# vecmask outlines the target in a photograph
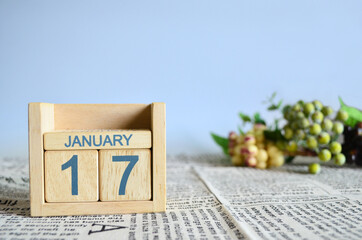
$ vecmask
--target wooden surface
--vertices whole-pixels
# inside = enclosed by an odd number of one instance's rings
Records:
[[[55,130],[82,129],[136,129],[150,129],[150,118],[151,110],[149,104],[55,104],[54,108]]]
[[[46,202],[68,202],[91,201],[97,201],[99,196],[98,192],[98,150],[79,150],[75,151],[45,151],[45,198]],[[78,170],[77,177],[78,191],[77,195],[72,195],[72,178],[71,173],[73,169],[69,168],[62,170],[62,165],[69,161],[74,155],[77,155],[78,163]]]
[[[151,108],[151,118],[152,138],[153,144],[152,153],[153,169],[152,167],[153,181],[153,187],[152,189],[153,193],[154,211],[157,212],[166,210],[166,108],[165,103],[152,103]]]
[[[46,103],[30,103],[28,107],[28,120],[29,152],[29,159],[30,197],[31,215],[35,216],[39,216],[43,214],[42,207],[45,198],[44,191],[44,176],[43,172],[44,166],[43,135],[44,131],[45,132],[54,130],[54,105]]]
[[[135,148],[151,148],[151,130],[135,130],[110,130],[88,131],[79,131],[75,130],[50,132],[44,134],[44,150],[50,150],[93,149],[112,149]]]
[[[136,150],[99,150],[100,174],[100,200],[103,201],[136,200],[151,200],[151,151],[148,149],[138,149]],[[119,195],[119,190],[122,179],[124,176],[126,169],[131,163],[126,161],[116,162],[111,159],[115,156],[138,156],[138,160],[130,172],[126,186],[124,195]]]

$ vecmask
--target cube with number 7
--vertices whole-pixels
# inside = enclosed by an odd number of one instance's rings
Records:
[[[151,153],[150,149],[133,149],[131,150],[99,150],[100,188],[100,201],[140,200],[151,200]]]

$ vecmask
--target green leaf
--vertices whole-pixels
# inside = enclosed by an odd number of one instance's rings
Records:
[[[262,103],[267,104],[268,103],[272,104],[275,97],[276,97],[277,93],[276,92],[272,92],[274,93],[269,97],[267,97],[265,101],[262,101]]]
[[[238,128],[239,134],[244,135],[245,135],[245,134],[241,127],[239,125]]]
[[[266,125],[266,122],[262,119],[261,118],[259,113],[255,113],[254,116],[254,123],[260,123]]]
[[[224,154],[228,155],[228,146],[229,142],[228,138],[225,138],[220,136],[213,133],[211,133],[211,135],[214,141],[220,146],[221,146],[222,150],[223,150]]]
[[[272,95],[269,100],[271,103],[276,96],[278,94],[275,92],[274,91]]]
[[[279,119],[275,119],[274,122],[274,129],[277,130],[279,129]]]
[[[269,111],[277,110],[279,108],[274,104],[273,104],[267,108]]]
[[[295,157],[296,156],[288,156],[286,157],[285,158],[285,162],[287,163],[291,163]]]
[[[286,140],[282,134],[282,133],[280,129],[277,129],[273,130],[264,130],[264,134],[265,138],[271,141],[275,142],[280,141],[284,141]]]
[[[277,105],[273,104],[267,108],[269,109],[267,110],[274,111],[272,110],[277,110],[281,107],[282,101],[283,100],[280,100]]]
[[[346,111],[348,114],[348,118],[345,122],[345,126],[346,125],[353,127],[359,122],[362,122],[362,111],[359,110],[359,109],[349,106],[346,105],[343,101],[341,97],[339,97],[339,101],[341,105],[341,108],[339,109]]]
[[[239,115],[245,125],[246,122],[251,122],[251,118],[249,116],[242,113],[239,113]]]

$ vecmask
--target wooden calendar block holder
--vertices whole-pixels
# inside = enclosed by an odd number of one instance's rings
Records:
[[[29,103],[29,156],[30,198],[31,216],[49,216],[82,215],[110,214],[131,213],[162,212],[166,210],[166,136],[165,103],[139,104],[61,104],[39,103]],[[151,154],[151,200],[105,201],[83,202],[46,202],[45,197],[45,152],[44,139],[48,134],[66,132],[72,131],[77,132],[89,131],[95,134],[102,130],[106,130],[120,134],[128,130],[136,130],[141,138],[151,134],[151,142],[142,140],[139,141],[137,148],[142,147],[146,148],[150,146]],[[72,151],[78,148],[71,148]]]

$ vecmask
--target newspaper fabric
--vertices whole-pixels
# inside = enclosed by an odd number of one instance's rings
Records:
[[[180,155],[167,157],[167,211],[163,213],[52,217],[30,217],[28,164],[23,159],[3,159],[0,163],[0,239],[171,239],[362,239],[362,168],[324,166],[320,175],[308,175],[306,162],[316,159],[302,159],[293,164],[270,170],[261,170],[248,168],[232,167],[227,159],[220,155],[201,155],[195,156]]]

